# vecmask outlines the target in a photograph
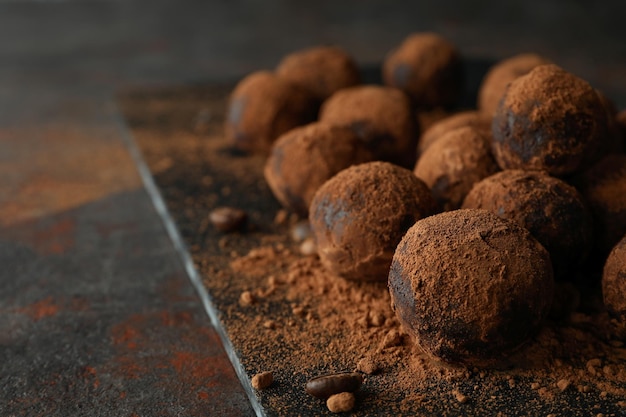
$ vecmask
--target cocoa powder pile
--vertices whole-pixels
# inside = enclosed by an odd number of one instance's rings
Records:
[[[523,345],[509,353],[505,362],[493,368],[445,364],[425,353],[404,330],[391,307],[391,299],[385,282],[349,281],[335,276],[322,266],[318,257],[301,244],[307,237],[298,217],[281,210],[263,178],[264,156],[256,155],[243,156],[231,151],[231,144],[222,132],[226,96],[231,87],[219,89],[211,85],[204,89],[197,87],[157,93],[141,92],[126,96],[122,104],[170,210],[186,241],[239,360],[250,377],[271,371],[273,384],[255,392],[267,415],[331,415],[325,402],[304,392],[305,383],[313,377],[332,372],[358,371],[364,375],[363,385],[357,392],[352,415],[622,415],[626,409],[626,349],[602,303],[599,282],[583,288],[568,282],[557,282],[552,308],[542,328]],[[249,226],[238,233],[223,234],[213,227],[207,213],[220,205],[246,209]]]

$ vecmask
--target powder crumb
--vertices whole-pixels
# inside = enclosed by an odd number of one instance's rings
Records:
[[[464,404],[468,402],[469,401],[469,397],[457,390],[454,390],[453,389],[452,394],[458,403]]]
[[[282,225],[286,223],[289,217],[289,213],[285,209],[281,209],[276,212],[276,214],[274,218],[274,223],[278,225]]]
[[[604,417],[606,416],[602,413],[598,413],[597,415],[596,413],[596,417]]]
[[[535,382],[534,382],[530,384],[531,389],[533,390],[537,390],[541,387],[539,383]]]
[[[273,373],[270,371],[267,371],[258,373],[252,377],[251,382],[252,385],[255,389],[260,390],[267,388],[273,383]]]
[[[376,373],[380,370],[380,366],[375,362],[373,358],[369,357],[365,357],[360,360],[357,364],[357,370],[364,373],[368,375],[371,375]]]
[[[402,339],[401,335],[397,330],[393,329],[388,332],[385,336],[381,344],[381,350],[384,349],[392,347],[399,346],[402,344]]]
[[[264,327],[268,329],[276,329],[276,322],[273,320],[266,320],[265,322],[264,320],[263,327]]]
[[[249,291],[245,291],[241,293],[239,300],[239,304],[242,306],[249,306],[255,303],[256,299],[254,295]]]
[[[317,246],[314,239],[309,237],[310,238],[307,238],[300,244],[299,249],[300,253],[305,256],[309,256],[316,255],[317,253]]]
[[[566,390],[570,387],[571,381],[567,379],[562,379],[557,382],[557,386],[561,392],[565,391]]]
[[[327,407],[332,413],[336,413],[347,412],[353,409],[355,404],[355,398],[353,394],[349,392],[345,392],[337,394],[330,396],[327,400]]]
[[[617,405],[621,407],[626,408],[626,401],[621,401],[617,402]]]

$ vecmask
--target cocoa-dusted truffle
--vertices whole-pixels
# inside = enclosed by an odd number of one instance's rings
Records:
[[[310,94],[267,71],[259,71],[249,75],[239,82],[229,98],[227,114],[225,125],[225,134],[232,142],[234,147],[242,151],[265,153],[269,150],[273,142],[283,133],[297,126],[313,121],[315,117],[316,106],[315,101]]]
[[[435,203],[427,186],[413,175],[411,171],[386,162],[371,162],[354,166],[342,171],[317,190],[310,207],[309,216],[312,230],[317,242],[319,256],[324,267],[339,276],[353,280],[368,281],[385,280],[388,274],[390,264],[396,246],[408,228],[418,220],[435,213]]]
[[[450,131],[455,130],[461,127],[470,126],[481,130],[488,138],[491,143],[491,118],[487,117],[482,113],[477,111],[464,111],[449,116],[435,123],[426,130],[424,130],[418,141],[418,156],[422,154],[429,146],[442,136]]]
[[[567,72],[555,65],[542,65],[534,68],[529,74],[518,78],[511,83],[499,105],[492,124],[494,156],[502,169],[510,169],[545,170],[552,175],[559,176],[571,174],[582,169],[597,159],[607,132],[607,124],[606,111],[594,89],[585,81]]]
[[[491,118],[495,113],[499,102],[505,92],[508,85],[517,78],[528,73],[534,68],[540,65],[550,64],[550,61],[545,58],[533,53],[526,53],[517,55],[501,61],[491,67],[483,79],[478,94],[478,108]]]
[[[350,128],[320,123],[314,123],[303,127],[296,128],[282,135],[274,144],[265,166],[264,175],[273,193],[283,206],[304,216],[308,215],[308,209],[314,194],[320,186],[340,171],[352,165],[372,160],[372,154]]]
[[[431,145],[420,157],[414,169],[414,174],[429,186],[434,197],[444,211],[453,210],[460,207],[465,197],[475,183],[498,171],[498,167],[491,153],[490,145],[482,132],[474,128],[465,126],[451,131],[445,134]]]
[[[336,46],[318,46],[292,53],[284,57],[276,69],[276,74],[280,77],[309,91],[317,100],[321,102],[340,89],[360,84],[360,74],[356,64],[347,52]]]
[[[386,58],[383,65],[383,78],[386,85],[399,88],[407,92],[412,98],[417,106],[427,108],[441,106],[451,106],[457,103],[463,91],[464,83],[464,72],[462,59],[456,47],[451,43],[437,34],[431,33],[416,33],[407,37],[398,48],[392,51]]]
[[[602,281],[602,288],[604,303],[608,311],[619,320],[622,326],[626,326],[626,236],[624,236],[617,244],[610,253],[604,266]]]
[[[364,85],[340,90],[331,96],[322,106],[320,113],[320,121],[333,124],[351,127],[370,149],[374,152],[376,159],[392,162],[405,167],[412,167],[415,162],[415,152],[419,128],[412,112],[409,99],[403,92],[395,88],[369,85]]]
[[[514,222],[503,219],[485,210],[463,209],[440,214],[423,219],[410,228],[399,244],[393,258],[388,281],[392,305],[398,318],[405,329],[425,351],[445,361],[481,365],[497,359],[521,344],[537,331],[551,304],[554,288],[551,265],[548,253],[528,231]]]
[[[592,211],[594,226],[594,253],[603,263],[606,255],[613,247],[626,233],[626,154],[615,154],[607,156],[573,180],[574,184],[579,190]]]
[[[591,215],[578,191],[570,185],[541,171],[505,170],[482,180],[473,187],[463,202],[463,208],[486,209],[505,219],[513,220],[530,231],[533,236],[549,251],[556,278],[569,278],[565,275],[578,269],[590,249],[592,240],[592,224]]]

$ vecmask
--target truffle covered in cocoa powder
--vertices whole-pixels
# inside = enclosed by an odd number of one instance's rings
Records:
[[[626,327],[626,236],[624,236],[612,250],[604,266],[602,281],[602,288],[604,303],[608,311],[620,321],[620,327]]]
[[[525,229],[516,223],[499,217],[485,210],[464,209],[439,214],[421,220],[408,230],[398,246],[393,258],[388,281],[392,306],[404,328],[426,352],[445,361],[477,365],[487,365],[500,359],[509,351],[519,346],[538,330],[551,305],[554,285],[549,255],[540,243]]]
[[[322,106],[320,113],[320,121],[352,128],[374,154],[377,159],[392,162],[405,167],[412,167],[415,162],[415,152],[419,131],[419,127],[411,109],[409,98],[401,91],[395,88],[371,85],[366,85],[342,89],[331,96]]]
[[[494,154],[501,168],[508,169],[545,170],[553,176],[564,176],[581,170],[599,158],[607,133],[607,117],[605,109],[595,90],[585,81],[567,72],[555,65],[540,65],[526,75],[519,77],[510,84],[497,109],[492,125]]]
[[[487,117],[481,112],[469,110],[457,113],[444,118],[433,124],[426,130],[421,135],[418,142],[418,156],[422,154],[428,147],[438,139],[447,133],[458,128],[468,126],[473,127],[481,131],[481,134],[485,135],[491,144],[491,118]]]
[[[616,154],[607,156],[580,175],[573,179],[574,184],[587,202],[592,212],[594,224],[594,255],[602,264],[606,256],[613,247],[626,233],[626,154]]]
[[[225,134],[236,148],[242,151],[249,152],[267,153],[275,140],[283,133],[297,126],[305,124],[314,120],[316,115],[316,103],[312,96],[304,90],[289,83],[270,72],[264,71],[259,71],[249,75],[240,81],[229,97],[225,127]]]
[[[497,107],[509,84],[519,77],[526,74],[539,65],[543,65],[551,63],[547,59],[536,54],[528,53],[513,56],[499,62],[489,69],[483,80],[478,93],[478,108],[487,115],[491,117],[495,114]]]
[[[276,69],[276,74],[282,78],[309,91],[317,100],[321,102],[340,89],[360,84],[360,75],[357,65],[347,52],[337,46],[318,46],[292,53],[284,57]]]
[[[591,248],[592,240],[592,222],[591,215],[578,191],[570,185],[541,171],[505,170],[484,179],[476,184],[465,198],[462,208],[486,209],[505,219],[513,220],[530,231],[533,236],[549,251],[556,278],[568,278],[568,274],[578,269]]]
[[[462,127],[445,134],[431,145],[420,157],[414,169],[414,174],[429,186],[435,199],[444,211],[453,210],[460,207],[466,195],[477,182],[499,170],[498,166],[492,156],[490,144],[484,133],[472,127]]]
[[[459,52],[453,44],[439,35],[432,33],[416,33],[407,37],[398,48],[391,52],[386,58],[383,65],[383,78],[386,85],[399,88],[407,92],[418,107],[430,108],[440,106],[451,106],[457,103],[463,91],[464,83],[464,76],[463,61]]]
[[[326,124],[318,122],[291,130],[281,136],[274,144],[264,169],[264,175],[274,195],[284,207],[306,217],[312,199],[317,189],[333,176],[349,166],[373,160],[372,154],[350,128]]]
[[[310,206],[309,215],[312,231],[316,240],[320,259],[325,268],[335,274],[348,279],[366,281],[384,281],[387,277],[392,257],[396,246],[408,228],[418,220],[434,213],[436,205],[427,186],[408,170],[386,162],[370,162],[348,168],[326,182],[316,193]]]

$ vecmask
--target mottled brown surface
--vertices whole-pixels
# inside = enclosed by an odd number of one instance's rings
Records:
[[[422,108],[445,107],[452,107],[460,101],[463,92],[464,82],[464,71],[462,58],[456,46],[439,34],[431,33],[416,33],[409,36],[395,49],[390,52],[384,60],[383,69],[384,84],[404,90],[412,99],[415,105]]]
[[[609,255],[604,267],[602,280],[603,300],[608,309],[619,321],[622,328],[626,327],[626,236],[618,242]]]
[[[359,84],[361,80],[360,72],[354,59],[342,48],[335,46],[318,46],[294,52],[285,56],[276,67],[276,74],[280,77],[309,91],[320,103],[329,97],[338,90]]]
[[[442,210],[447,211],[457,209],[462,205],[463,200],[474,184],[498,171],[499,169],[491,153],[491,149],[487,135],[477,128],[466,126],[445,133],[420,156],[414,169],[414,174],[428,185],[435,199]]]
[[[497,109],[493,122],[493,149],[496,160],[502,169],[542,169],[556,176],[568,175],[582,170],[598,159],[603,148],[602,144],[607,138],[607,119],[605,109],[595,91],[587,82],[554,65],[541,65],[511,83]]]
[[[317,192],[311,204],[309,217],[313,234],[316,239],[321,262],[331,272],[342,277],[359,281],[385,281],[395,248],[406,231],[414,222],[436,212],[435,203],[427,186],[408,170],[389,163],[379,162],[371,162],[349,168],[341,172],[323,185]]]
[[[592,221],[591,214],[582,197],[575,188],[560,180],[540,171],[505,170],[484,179],[476,184],[463,201],[463,208],[486,209],[503,218],[512,220],[529,230],[532,234],[549,252],[556,278],[573,280],[578,278],[579,269],[592,247]]]
[[[338,92],[325,101],[320,111],[319,120],[328,123],[351,127],[374,154],[377,159],[388,161],[406,167],[411,167],[415,161],[415,149],[419,132],[419,127],[411,109],[408,97],[401,91],[394,88],[375,85],[366,85],[344,89]]]
[[[525,229],[513,222],[501,219],[488,211],[468,209],[439,214],[419,221],[404,236],[395,253],[389,276],[389,285],[392,305],[404,328],[426,352],[446,361],[472,364],[497,361],[536,333],[550,310],[554,288],[552,270],[548,253]]]
[[[485,116],[481,113],[475,110],[464,111],[447,116],[438,121],[433,123],[429,128],[423,131],[418,143],[418,156],[425,152],[428,147],[438,139],[448,132],[464,126],[471,126],[485,131],[485,136],[491,144],[491,118]]]
[[[531,71],[536,66],[551,63],[545,58],[533,53],[526,53],[514,56],[501,61],[494,65],[485,76],[479,90],[477,107],[491,118],[496,112],[498,105],[510,83],[519,77],[524,75]]]
[[[264,176],[274,195],[285,208],[304,217],[308,215],[309,206],[317,189],[338,172],[352,165],[372,160],[373,156],[353,130],[349,128],[322,123],[313,123],[306,126],[294,129],[281,136],[274,144],[265,165]]]
[[[242,151],[267,154],[273,143],[280,135],[295,127],[314,121],[316,114],[316,104],[311,94],[299,87],[293,85],[272,73],[265,71],[258,71],[247,76],[240,81],[231,94],[229,100],[227,116],[225,120],[225,133],[236,148]]]

